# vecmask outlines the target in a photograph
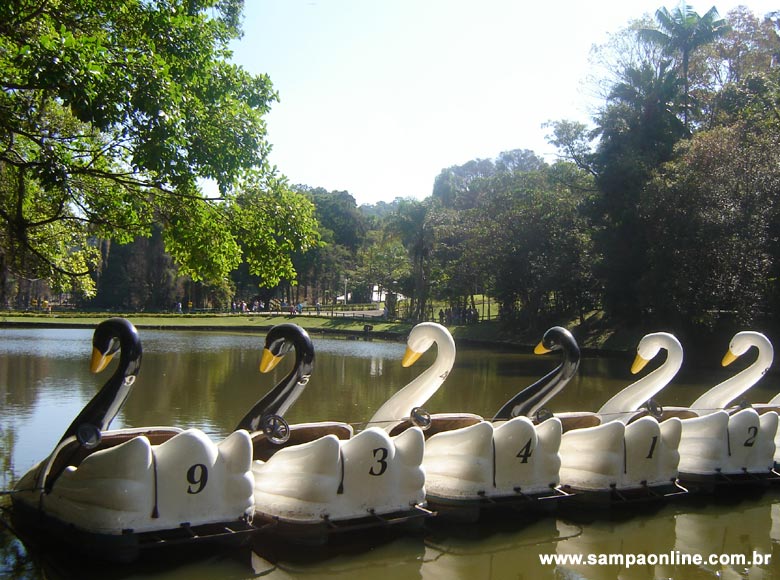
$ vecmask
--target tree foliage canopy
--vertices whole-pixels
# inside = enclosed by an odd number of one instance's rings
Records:
[[[107,238],[126,243],[138,235],[150,236],[152,223],[162,224],[167,248],[182,267],[195,278],[215,279],[226,276],[242,258],[242,248],[233,217],[247,212],[232,210],[238,185],[248,174],[270,175],[264,118],[276,96],[268,76],[253,76],[230,62],[229,42],[241,35],[239,24],[242,0],[22,0],[0,4],[0,265],[4,276],[43,277],[63,287],[76,283],[89,290],[88,270],[97,266],[99,256],[90,240]],[[214,181],[220,197],[204,195],[200,184],[204,178]],[[276,178],[271,196],[278,196],[285,181]],[[290,229],[304,229],[312,224],[293,220]],[[242,247],[245,252],[260,250],[250,245]],[[298,241],[310,238],[302,231]]]

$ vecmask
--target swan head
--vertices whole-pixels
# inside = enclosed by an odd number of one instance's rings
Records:
[[[766,336],[758,332],[752,331],[744,331],[735,334],[730,343],[727,351],[722,360],[722,366],[728,366],[754,346],[770,356],[768,358],[771,366],[771,361],[773,357],[773,346]]]
[[[104,370],[118,352],[124,348],[124,354],[130,362],[140,362],[141,354],[141,343],[136,329],[131,322],[123,318],[111,318],[100,323],[96,328],[93,334],[92,349],[92,355],[90,363],[91,372],[98,373]]]
[[[637,347],[637,354],[631,368],[631,373],[635,374],[642,370],[647,364],[651,360],[663,349],[670,351],[674,349],[682,353],[682,347],[679,341],[673,334],[663,332],[649,334],[644,336]]]
[[[537,344],[534,350],[534,354],[544,354],[565,348],[579,351],[576,341],[570,331],[560,326],[555,326],[547,330],[543,336],[542,340]]]
[[[402,362],[402,367],[408,367],[413,365],[435,342],[439,348],[448,347],[455,353],[455,346],[454,341],[449,331],[443,326],[437,323],[431,322],[423,322],[412,328],[407,340],[407,347]]]
[[[313,364],[313,345],[307,332],[301,327],[295,324],[287,323],[282,323],[271,328],[266,336],[260,366],[260,372],[267,373],[274,369],[290,350],[296,349],[303,354],[304,360],[309,365]]]

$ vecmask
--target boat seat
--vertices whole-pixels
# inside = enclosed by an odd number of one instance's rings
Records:
[[[424,435],[426,439],[438,433],[467,427],[481,422],[484,419],[479,415],[467,413],[440,413],[431,416],[431,426],[423,430]],[[405,431],[415,425],[410,419],[404,419],[392,428],[390,432],[390,436],[395,436]]]
[[[655,417],[659,423],[671,418],[687,419],[699,416],[694,412],[690,410],[682,408],[673,408],[669,409],[663,408],[660,417],[656,417],[644,409],[640,409],[628,422],[628,425],[644,417],[648,416]]]
[[[563,433],[572,430],[593,427],[597,426],[601,424],[601,419],[596,414],[590,413],[567,413],[555,414],[555,417],[561,420]]]
[[[664,409],[658,422],[674,417],[682,419],[688,419],[698,417],[699,415],[693,411],[685,409],[669,409],[671,410]]]
[[[251,434],[253,447],[253,460],[259,460],[266,461],[282,448],[310,442],[331,434],[342,440],[347,440],[352,437],[353,429],[349,424],[338,422],[321,422],[317,423],[309,423],[290,425],[290,437],[286,442],[279,444],[272,442],[264,433],[259,431]]]
[[[174,436],[182,432],[181,429],[170,427],[152,427],[150,428],[122,429],[114,431],[103,432],[100,443],[94,448],[88,449],[82,445],[74,438],[60,447],[51,463],[45,484],[45,489],[49,491],[55,481],[68,466],[77,467],[90,455],[98,451],[114,447],[138,436],[146,436],[152,445],[158,445],[170,439]]]

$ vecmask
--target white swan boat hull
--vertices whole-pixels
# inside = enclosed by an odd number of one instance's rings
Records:
[[[680,478],[682,482],[705,484],[721,484],[756,483],[778,478],[774,470],[778,424],[778,414],[772,410],[759,415],[755,409],[747,408],[731,413],[723,409],[706,415],[682,419],[682,438],[680,444]]]
[[[426,489],[428,501],[432,508],[456,508],[505,506],[509,503],[521,504],[533,499],[561,496],[555,490],[559,482],[560,457],[558,453],[561,437],[561,423],[553,417],[536,426],[527,417],[516,417],[508,421],[494,423],[482,421],[468,427],[436,433],[427,440],[423,463],[426,475]]]
[[[145,428],[104,432],[101,447],[83,457],[85,451],[74,439],[61,444],[50,457],[33,468],[18,482],[13,496],[15,519],[24,527],[37,527],[60,541],[77,543],[80,549],[90,548],[102,558],[123,561],[135,559],[142,549],[181,543],[236,540],[253,531],[250,521],[254,508],[252,491],[251,442],[247,431],[237,431],[217,445],[198,429]],[[56,476],[49,488],[49,475]]]
[[[303,443],[280,448],[265,460],[257,459],[253,462],[255,522],[270,522],[269,532],[302,541],[325,541],[330,533],[404,522],[431,515],[425,508],[425,476],[422,466],[424,439],[420,428],[412,428],[392,438],[385,430],[373,427],[350,437],[348,433],[328,434]],[[304,434],[306,424],[292,427]]]
[[[564,489],[579,492],[607,494],[614,499],[653,499],[681,491],[675,484],[678,472],[679,454],[678,449],[681,433],[681,423],[679,419],[673,418],[660,423],[651,417],[645,416],[626,424],[616,421],[568,430],[563,433],[560,450],[561,459],[560,482]],[[583,419],[576,413],[558,415],[566,423],[570,420]]]

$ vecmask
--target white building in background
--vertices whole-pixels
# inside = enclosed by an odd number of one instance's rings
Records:
[[[371,303],[380,303],[386,300],[388,292],[386,289],[380,289],[379,285],[374,284],[372,290]],[[336,297],[336,303],[344,303],[344,296],[343,294]],[[404,295],[397,293],[397,300],[401,301],[407,299]],[[352,293],[347,291],[347,303],[352,302]]]

